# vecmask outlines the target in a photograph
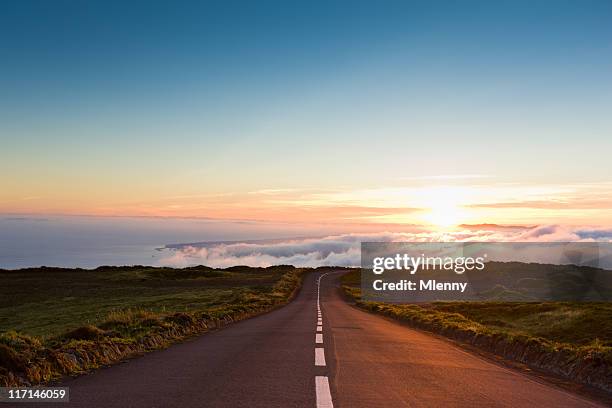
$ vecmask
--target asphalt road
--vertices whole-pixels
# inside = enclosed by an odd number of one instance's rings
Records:
[[[359,310],[343,302],[337,290],[337,275],[326,275],[321,280],[319,316],[318,307],[317,273],[306,277],[304,286],[295,300],[283,308],[192,340],[88,375],[68,380],[62,385],[70,387],[70,404],[13,404],[18,407],[35,406],[122,408],[133,407],[348,407],[352,408],[365,407],[596,407],[600,405],[463,351],[449,342],[408,328],[391,321]]]

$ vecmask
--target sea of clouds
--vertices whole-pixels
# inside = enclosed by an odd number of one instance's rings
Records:
[[[473,226],[451,232],[424,232],[417,230],[410,232],[353,233],[324,236],[316,238],[301,238],[282,240],[250,242],[210,243],[187,244],[176,246],[168,250],[168,255],[160,259],[159,265],[181,267],[196,265],[204,265],[220,268],[238,265],[261,267],[283,264],[293,265],[297,267],[340,266],[359,266],[361,261],[360,254],[360,246],[362,242],[444,242],[467,241],[498,242],[612,242],[612,229],[607,229],[584,227],[571,227],[556,225],[545,225],[526,227],[503,227],[493,226]]]

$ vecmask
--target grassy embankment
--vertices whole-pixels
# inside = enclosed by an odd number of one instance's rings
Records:
[[[69,375],[74,375],[149,351],[166,347],[174,342],[272,309],[289,301],[301,283],[304,270],[286,266],[266,268],[237,267],[220,270],[203,267],[180,269],[144,267],[102,267],[94,270],[42,268],[0,272],[0,386],[44,383]]]
[[[361,301],[359,269],[343,276],[344,292],[361,308],[396,319],[418,328],[434,332],[473,345],[502,356],[576,380],[612,392],[612,303],[550,302],[436,302],[424,304],[391,304]]]

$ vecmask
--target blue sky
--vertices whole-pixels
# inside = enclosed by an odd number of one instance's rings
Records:
[[[266,189],[342,190],[405,186],[405,180],[436,175],[484,175],[494,183],[538,184],[545,192],[550,184],[609,182],[612,166],[608,157],[612,147],[612,3],[606,1],[384,2],[172,2],[14,1],[0,5],[0,90],[0,180],[7,186],[0,195],[0,211],[110,214],[167,214],[163,206],[183,207],[185,215],[215,214],[240,218],[256,207],[274,211],[274,203],[237,205],[237,199],[166,202],[168,197],[202,197],[214,194],[236,197]],[[315,198],[294,195],[276,200],[293,208]],[[216,208],[236,206],[232,214]]]

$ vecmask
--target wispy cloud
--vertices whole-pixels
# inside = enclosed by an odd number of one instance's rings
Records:
[[[397,180],[423,180],[428,181],[445,180],[459,180],[482,179],[493,178],[493,175],[483,174],[449,174],[445,175],[431,175],[408,177],[401,177]]]
[[[540,200],[514,201],[471,204],[466,207],[473,208],[490,208],[505,209],[520,208],[543,209],[548,209],[552,210],[559,209],[612,209],[612,200],[608,198],[590,198],[568,197],[561,199]]]
[[[88,212],[78,213],[95,215],[146,216],[213,219],[312,224],[352,224],[359,223],[408,225],[445,223],[452,224],[472,223],[525,224],[595,224],[612,226],[612,182],[561,183],[551,184],[529,183],[525,184],[500,182],[485,174],[455,174],[411,177],[404,178],[404,182],[395,181],[393,185],[364,188],[346,186],[335,188],[268,188],[239,192],[212,192],[204,194],[178,194],[155,199],[118,203],[99,203]],[[30,200],[31,208],[21,203],[22,213],[68,213],[54,209],[36,210],[38,203],[45,200]],[[14,212],[0,205],[0,212]],[[341,231],[355,231],[347,227]]]

